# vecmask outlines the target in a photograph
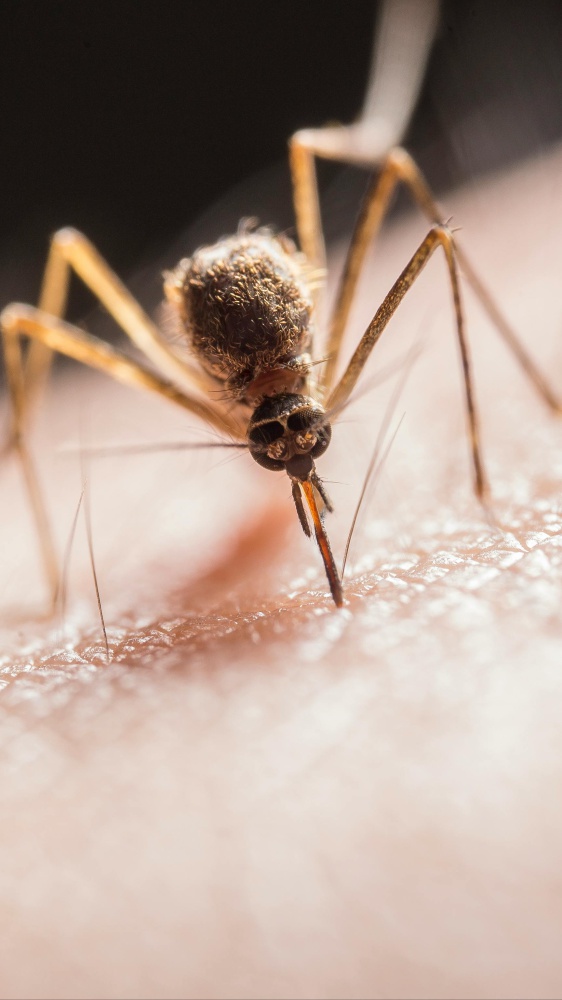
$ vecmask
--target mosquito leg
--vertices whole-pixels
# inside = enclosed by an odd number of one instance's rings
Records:
[[[314,152],[302,141],[299,132],[289,141],[289,159],[293,188],[293,199],[298,237],[301,248],[310,263],[319,269],[326,269],[326,253],[321,218]]]
[[[150,391],[165,398],[202,418],[223,433],[239,437],[240,433],[238,426],[213,405],[184,392],[129,358],[118,350],[56,317],[27,305],[11,304],[0,314],[0,322],[13,415],[13,444],[22,462],[24,475],[38,531],[45,568],[54,600],[58,587],[59,576],[56,557],[44,505],[33,464],[25,440],[25,423],[26,407],[24,369],[21,348],[22,337],[45,346],[51,352],[55,351],[105,373],[125,385]]]
[[[73,270],[104,306],[139,349],[169,378],[188,390],[199,383],[197,373],[188,367],[171,350],[162,337],[158,329],[142,309],[131,294],[83,234],[72,228],[64,228],[55,233],[51,242],[43,279],[38,309],[55,317],[63,317],[66,310],[70,275]],[[24,391],[23,410],[27,414],[40,397],[48,375],[53,353],[42,341],[36,340],[30,344],[23,368]],[[8,450],[13,442],[14,430],[13,425],[8,440]]]
[[[12,391],[12,407],[8,435],[2,451],[5,454],[17,447],[17,435],[21,437],[23,424],[33,405],[41,395],[49,373],[53,351],[38,340],[30,344],[24,361],[19,347],[20,360],[17,365],[18,378],[21,374],[21,385],[18,391],[18,411],[16,416],[15,398]],[[38,308],[55,316],[63,316],[66,309],[69,281],[69,266],[61,254],[56,236],[52,239],[44,272]],[[16,366],[12,370],[15,374]]]
[[[15,337],[3,336],[3,345],[8,387],[12,409],[12,424],[11,443],[20,460],[25,483],[37,530],[40,549],[53,606],[55,605],[59,589],[59,575],[57,558],[51,530],[34,463],[26,444],[24,433],[24,403],[25,399],[24,380],[24,370],[20,339]]]
[[[27,305],[12,303],[0,315],[0,328],[5,340],[22,336],[39,342],[51,350],[65,355],[81,363],[100,370],[123,384],[144,389],[157,394],[193,413],[224,434],[241,437],[239,425],[224,412],[210,403],[177,387],[172,383],[155,374],[117,349],[101,340],[58,318]]]
[[[385,298],[363,336],[344,373],[328,398],[327,411],[341,408],[349,397],[369,356],[400,303],[437,247],[441,246],[445,253],[452,289],[457,331],[465,390],[465,398],[474,476],[475,493],[481,502],[485,502],[489,491],[481,455],[479,425],[474,394],[468,345],[466,339],[455,252],[455,243],[451,232],[444,226],[436,225],[429,232]]]
[[[42,311],[57,317],[63,317],[66,311],[70,276],[70,267],[62,252],[57,233],[51,240],[47,261],[44,272],[38,307]],[[39,399],[46,383],[51,365],[53,352],[44,344],[39,341],[34,341],[29,346],[23,370],[25,394],[24,404],[27,413]]]
[[[421,209],[431,223],[438,225],[443,222],[444,213],[435,200],[421,172],[410,155],[404,149],[395,149],[389,155],[380,174],[373,183],[364,200],[348,252],[332,321],[328,352],[330,356],[325,377],[326,385],[330,386],[344,329],[367,246],[376,234],[396,183],[403,183],[415,202]],[[554,392],[513,329],[476,273],[459,243],[455,240],[456,257],[462,272],[491,321],[514,355],[536,390],[550,408],[557,413],[562,413],[562,400]]]
[[[343,335],[368,246],[379,230],[397,184],[402,183],[430,222],[435,225],[441,225],[445,217],[414,160],[404,149],[397,147],[381,159],[374,148],[370,164],[381,164],[363,200],[350,242],[330,323],[326,349],[327,359],[321,379],[324,394],[328,395],[333,383]],[[291,159],[297,227],[304,252],[313,260],[323,261],[323,245],[314,162],[314,156],[322,156],[337,160],[358,161],[348,135],[345,143],[347,129],[341,129],[341,147],[329,152],[319,147],[305,146],[307,133],[298,133],[291,141]],[[548,382],[478,276],[459,244],[455,240],[456,256],[462,271],[485,311],[545,403],[556,413],[562,413],[562,399],[554,393]],[[368,163],[366,149],[361,162]]]
[[[329,392],[334,380],[341,345],[348,317],[353,301],[368,245],[376,236],[387,212],[396,186],[400,180],[403,167],[403,151],[395,148],[384,160],[380,170],[375,176],[362,202],[345,260],[332,314],[330,321],[326,349],[327,360],[321,378],[321,384],[325,392]],[[432,219],[436,224],[440,219]]]
[[[555,393],[529,353],[495,302],[493,298],[473,269],[462,249],[457,244],[457,257],[464,275],[491,321],[519,363],[524,372],[538,393],[550,409],[557,414],[562,414],[562,398]]]
[[[439,17],[438,0],[416,0],[416,3],[386,0],[380,6],[374,38],[373,50],[363,106],[356,121],[350,126],[330,126],[299,131],[290,140],[290,158],[297,229],[302,250],[314,266],[325,267],[325,254],[314,161],[315,157],[372,167],[383,160],[388,151],[401,142],[418,97],[427,61],[437,29]]]
[[[396,148],[379,160],[380,168],[375,175],[363,199],[347,253],[329,326],[326,348],[327,360],[321,376],[320,387],[328,395],[333,383],[342,340],[368,245],[375,237],[382,223],[398,181],[414,186],[413,194],[426,210],[432,207],[431,198],[421,201],[424,191],[417,191],[416,176],[410,177],[412,160],[404,150]],[[307,145],[307,133],[297,133],[290,142],[290,160],[292,172],[295,212],[300,242],[305,255],[317,265],[324,266],[325,259],[314,157],[328,155],[316,147]],[[345,147],[330,158],[353,160],[351,146],[346,154]],[[436,225],[442,220],[436,212],[429,211],[430,219]],[[342,129],[342,141],[349,130]],[[375,156],[370,165],[378,163]]]
[[[397,147],[378,160],[379,167],[363,199],[346,256],[330,322],[326,348],[327,360],[321,376],[320,387],[326,396],[332,387],[345,328],[368,246],[375,238],[387,213],[396,185],[402,181],[433,224],[441,224],[442,216],[413,160],[403,149]],[[350,129],[341,129],[343,147],[330,155],[320,147],[308,146],[307,132],[297,133],[290,141],[290,159],[292,174],[295,212],[300,243],[305,255],[319,267],[325,267],[325,256],[314,157],[318,156],[354,162],[352,147],[347,150],[343,140]],[[375,156],[370,165],[378,163]]]
[[[456,256],[462,272],[489,318],[518,361],[526,375],[546,404],[557,413],[562,413],[562,400],[554,392],[513,329],[476,273],[456,238],[455,243]],[[436,202],[421,172],[414,161],[405,150],[396,150],[393,155],[398,154],[399,178],[429,220],[435,224],[441,223],[445,215]]]
[[[39,308],[56,316],[63,316],[65,310],[69,272],[74,271],[87,287],[99,300],[131,340],[153,363],[165,376],[183,387],[193,389],[193,373],[187,373],[183,361],[175,355],[161,335],[158,329],[125,286],[104,260],[90,241],[81,232],[68,227],[58,231],[53,237],[45,273]]]

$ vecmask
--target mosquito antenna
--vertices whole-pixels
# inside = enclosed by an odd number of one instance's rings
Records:
[[[240,453],[229,455],[223,457],[215,462],[209,466],[209,469],[222,468],[228,464],[232,463],[242,457]]]
[[[73,446],[64,446],[61,450],[68,454],[76,454],[77,452],[88,457],[110,457],[120,455],[128,455],[154,453],[169,451],[192,450],[219,448],[245,449],[249,446],[245,443],[225,442],[156,442],[147,444],[104,445],[85,448],[77,448]]]

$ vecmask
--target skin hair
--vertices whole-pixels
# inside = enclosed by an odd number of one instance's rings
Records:
[[[0,857],[0,995],[7,997],[558,997],[562,981],[560,949],[561,785],[562,425],[547,413],[467,292],[465,298],[496,523],[479,507],[472,494],[450,294],[443,262],[435,259],[397,314],[380,346],[379,367],[417,343],[421,347],[394,418],[406,414],[377,487],[361,512],[349,559],[344,609],[334,609],[317,551],[296,522],[287,476],[262,470],[244,453],[195,452],[92,459],[86,463],[96,561],[113,660],[106,665],[83,532],[78,528],[69,575],[66,624],[39,619],[44,593],[31,526],[15,464],[4,467],[0,495],[1,594]],[[562,387],[559,233],[562,227],[561,150],[446,198],[467,249],[552,382]],[[59,546],[64,548],[81,488],[80,458],[57,451],[81,421],[85,443],[196,438],[195,421],[165,404],[68,366],[51,391],[35,437]],[[335,426],[330,451],[318,464],[337,508],[327,524],[338,558],[392,387],[391,383],[360,396]],[[347,337],[350,350],[426,227],[413,213],[384,232]]]

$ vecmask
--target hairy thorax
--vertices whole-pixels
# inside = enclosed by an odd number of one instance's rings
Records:
[[[199,250],[190,258],[182,260],[166,280],[166,296],[176,305],[191,349],[204,370],[222,385],[230,396],[242,404],[254,407],[263,399],[281,392],[296,392],[305,390],[310,361],[311,323],[313,303],[309,280],[310,267],[291,241],[265,228],[252,232],[245,231]]]

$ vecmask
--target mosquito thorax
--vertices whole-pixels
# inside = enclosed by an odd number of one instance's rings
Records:
[[[256,462],[265,468],[276,471],[285,471],[294,479],[306,481],[314,467],[314,461],[326,451],[331,439],[331,427],[322,406],[310,396],[292,393],[281,393],[265,399],[254,411],[248,425],[247,437],[250,453]]]
[[[283,391],[298,391],[305,388],[310,362],[308,351],[311,342],[313,301],[310,278],[310,266],[291,240],[266,228],[252,230],[249,225],[242,225],[238,234],[201,248],[166,275],[165,294],[178,312],[189,346],[206,373],[223,386],[228,396],[252,408],[262,398]]]

